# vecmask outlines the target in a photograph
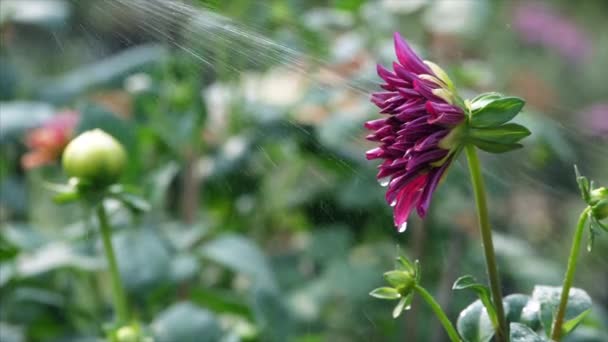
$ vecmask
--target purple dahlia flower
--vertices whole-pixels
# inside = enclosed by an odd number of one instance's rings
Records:
[[[394,39],[397,61],[393,63],[393,70],[389,70],[380,65],[377,66],[378,75],[386,82],[380,86],[385,90],[373,94],[371,100],[385,117],[365,123],[365,127],[374,132],[367,136],[368,140],[379,142],[380,146],[366,152],[367,159],[383,159],[377,177],[383,185],[387,185],[386,200],[394,209],[394,222],[400,232],[405,231],[409,214],[415,207],[420,217],[425,217],[434,191],[454,157],[455,149],[445,146],[441,142],[453,129],[466,118],[462,109],[454,103],[455,97],[452,84],[445,72],[433,63],[421,60],[399,34],[395,32]]]

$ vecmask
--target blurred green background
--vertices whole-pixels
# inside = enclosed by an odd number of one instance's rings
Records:
[[[111,321],[110,287],[96,230],[78,205],[55,205],[46,182],[65,182],[56,153],[35,166],[24,161],[33,148],[28,139],[38,127],[47,127],[61,113],[71,112],[79,118],[74,133],[95,127],[104,128],[129,149],[129,166],[123,182],[139,187],[154,209],[134,219],[118,204],[109,202],[120,269],[136,318],[159,341],[446,341],[436,319],[420,300],[398,320],[391,319],[391,304],[372,299],[367,292],[383,283],[382,273],[390,268],[399,252],[422,261],[422,283],[435,294],[452,319],[475,298],[473,294],[451,291],[452,282],[465,273],[486,279],[467,170],[462,161],[456,163],[434,197],[429,216],[424,222],[415,217],[405,234],[397,234],[381,187],[375,179],[375,163],[366,161],[363,122],[379,116],[368,98],[376,88],[375,63],[387,65],[393,60],[392,33],[399,30],[422,56],[444,66],[465,98],[490,90],[524,97],[528,102],[519,120],[533,131],[524,149],[497,156],[482,154],[504,293],[530,293],[535,284],[560,286],[575,222],[584,205],[577,192],[572,164],[600,184],[608,185],[608,3],[604,1],[327,0],[137,1],[1,0],[0,5],[0,182],[0,341],[97,341],[103,336],[103,322]],[[575,285],[588,291],[594,300],[593,310],[569,341],[607,341],[608,309],[607,236],[597,236],[593,253],[582,252]]]

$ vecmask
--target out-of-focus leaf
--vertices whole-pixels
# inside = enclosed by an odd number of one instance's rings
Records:
[[[251,278],[258,286],[273,289],[277,289],[276,281],[264,254],[251,240],[237,235],[227,234],[215,239],[201,246],[199,252],[202,256],[228,268],[236,272],[245,274]]]
[[[155,341],[162,342],[215,342],[220,340],[222,334],[219,323],[213,314],[209,311],[203,308],[198,307],[189,302],[182,302],[174,304],[159,314],[154,320],[151,325],[151,329],[155,337]]]
[[[40,97],[54,103],[62,103],[71,99],[92,88],[120,81],[124,77],[130,74],[140,71],[153,64],[158,63],[166,57],[167,51],[165,47],[160,45],[140,45],[126,50],[94,64],[84,66],[74,70],[58,78],[45,83],[40,87],[39,92]]]
[[[168,280],[170,276],[171,256],[166,245],[153,229],[142,228],[136,229],[130,229],[116,234],[113,240],[120,272],[126,289],[135,293],[161,284]]]
[[[552,328],[552,323],[560,301],[561,291],[561,287],[541,286],[536,286],[532,294],[532,299],[537,301],[540,305],[540,320],[547,335],[549,335]],[[571,288],[569,292],[568,302],[564,319],[565,324],[569,321],[575,319],[574,323],[568,325],[570,329],[574,328],[576,322],[579,322],[581,318],[579,315],[583,314],[591,308],[592,302],[590,297],[584,290],[576,288]]]
[[[187,254],[180,254],[171,259],[171,264],[170,269],[172,282],[179,283],[184,281],[195,277],[200,269],[198,260],[194,256]]]
[[[31,253],[23,253],[18,256],[16,267],[16,275],[20,277],[32,277],[61,268],[71,267],[82,270],[91,271],[100,270],[103,266],[103,260],[76,253],[74,249],[69,245],[63,242],[52,242]]]
[[[0,341],[5,342],[24,342],[26,337],[22,327],[16,326],[6,322],[0,320]]]
[[[5,143],[7,140],[19,137],[27,130],[38,126],[48,119],[52,117],[55,111],[53,106],[43,102],[33,102],[15,101],[13,102],[0,102],[0,130],[3,134],[0,134],[0,143]]]
[[[480,300],[476,300],[461,312],[457,321],[457,329],[462,338],[467,342],[489,342],[494,335],[495,331],[491,321],[483,304]]]
[[[280,295],[274,290],[262,287],[256,287],[252,293],[253,307],[257,323],[261,330],[263,336],[262,340],[279,342],[288,340],[293,327],[291,317],[284,304]]]
[[[469,289],[475,292],[484,305],[488,313],[490,318],[494,324],[497,324],[498,320],[496,313],[495,308],[490,297],[490,291],[488,287],[482,284],[478,283],[475,278],[469,275],[464,276],[460,277],[454,282],[452,289],[457,290]]]
[[[550,341],[546,338],[538,335],[531,329],[525,325],[520,323],[510,323],[510,342],[548,342]]]

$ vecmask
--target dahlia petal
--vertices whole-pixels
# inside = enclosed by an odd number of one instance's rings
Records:
[[[408,170],[412,169],[420,165],[424,164],[428,164],[432,162],[437,161],[443,158],[448,154],[449,150],[439,149],[434,150],[426,151],[416,155],[417,156],[413,156],[407,166]]]
[[[410,71],[419,74],[432,74],[432,71],[423,62],[416,54],[398,32],[394,32],[394,42],[396,54],[398,59],[400,63]]]
[[[426,101],[425,107],[429,114],[428,123],[432,124],[451,125],[455,125],[461,122],[465,118],[463,111],[459,108],[455,106],[449,104],[439,103],[431,101]]]
[[[433,101],[441,100],[441,98],[440,98],[433,93],[434,88],[431,87],[425,84],[424,83],[423,81],[419,80],[414,80],[413,83],[413,88],[424,97],[429,100],[435,100]]]
[[[386,118],[382,118],[380,119],[372,120],[365,123],[364,125],[367,129],[372,130],[377,130],[381,128],[387,123],[387,119]]]
[[[419,152],[426,151],[433,148],[437,147],[438,144],[441,140],[443,138],[449,133],[449,130],[445,130],[436,132],[432,134],[420,141],[416,143],[414,147],[415,151]]]
[[[394,223],[399,229],[406,222],[412,210],[421,196],[424,186],[427,181],[427,174],[421,174],[416,178],[402,188],[397,197],[394,209]]]
[[[366,156],[367,160],[377,159],[382,157],[384,154],[384,152],[382,148],[378,147],[376,148],[375,148],[366,152]]]
[[[449,158],[440,168],[436,168],[429,172],[428,180],[425,186],[419,201],[417,208],[418,215],[423,218],[425,217],[431,202],[432,196],[444,174],[448,167],[450,166],[452,158]]]

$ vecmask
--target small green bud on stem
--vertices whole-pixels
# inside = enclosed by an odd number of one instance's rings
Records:
[[[115,183],[120,177],[126,164],[127,156],[125,149],[114,137],[99,129],[94,129],[81,134],[70,142],[67,146],[63,154],[62,161],[64,169],[69,176],[77,178],[81,181],[97,187],[103,187]]]

